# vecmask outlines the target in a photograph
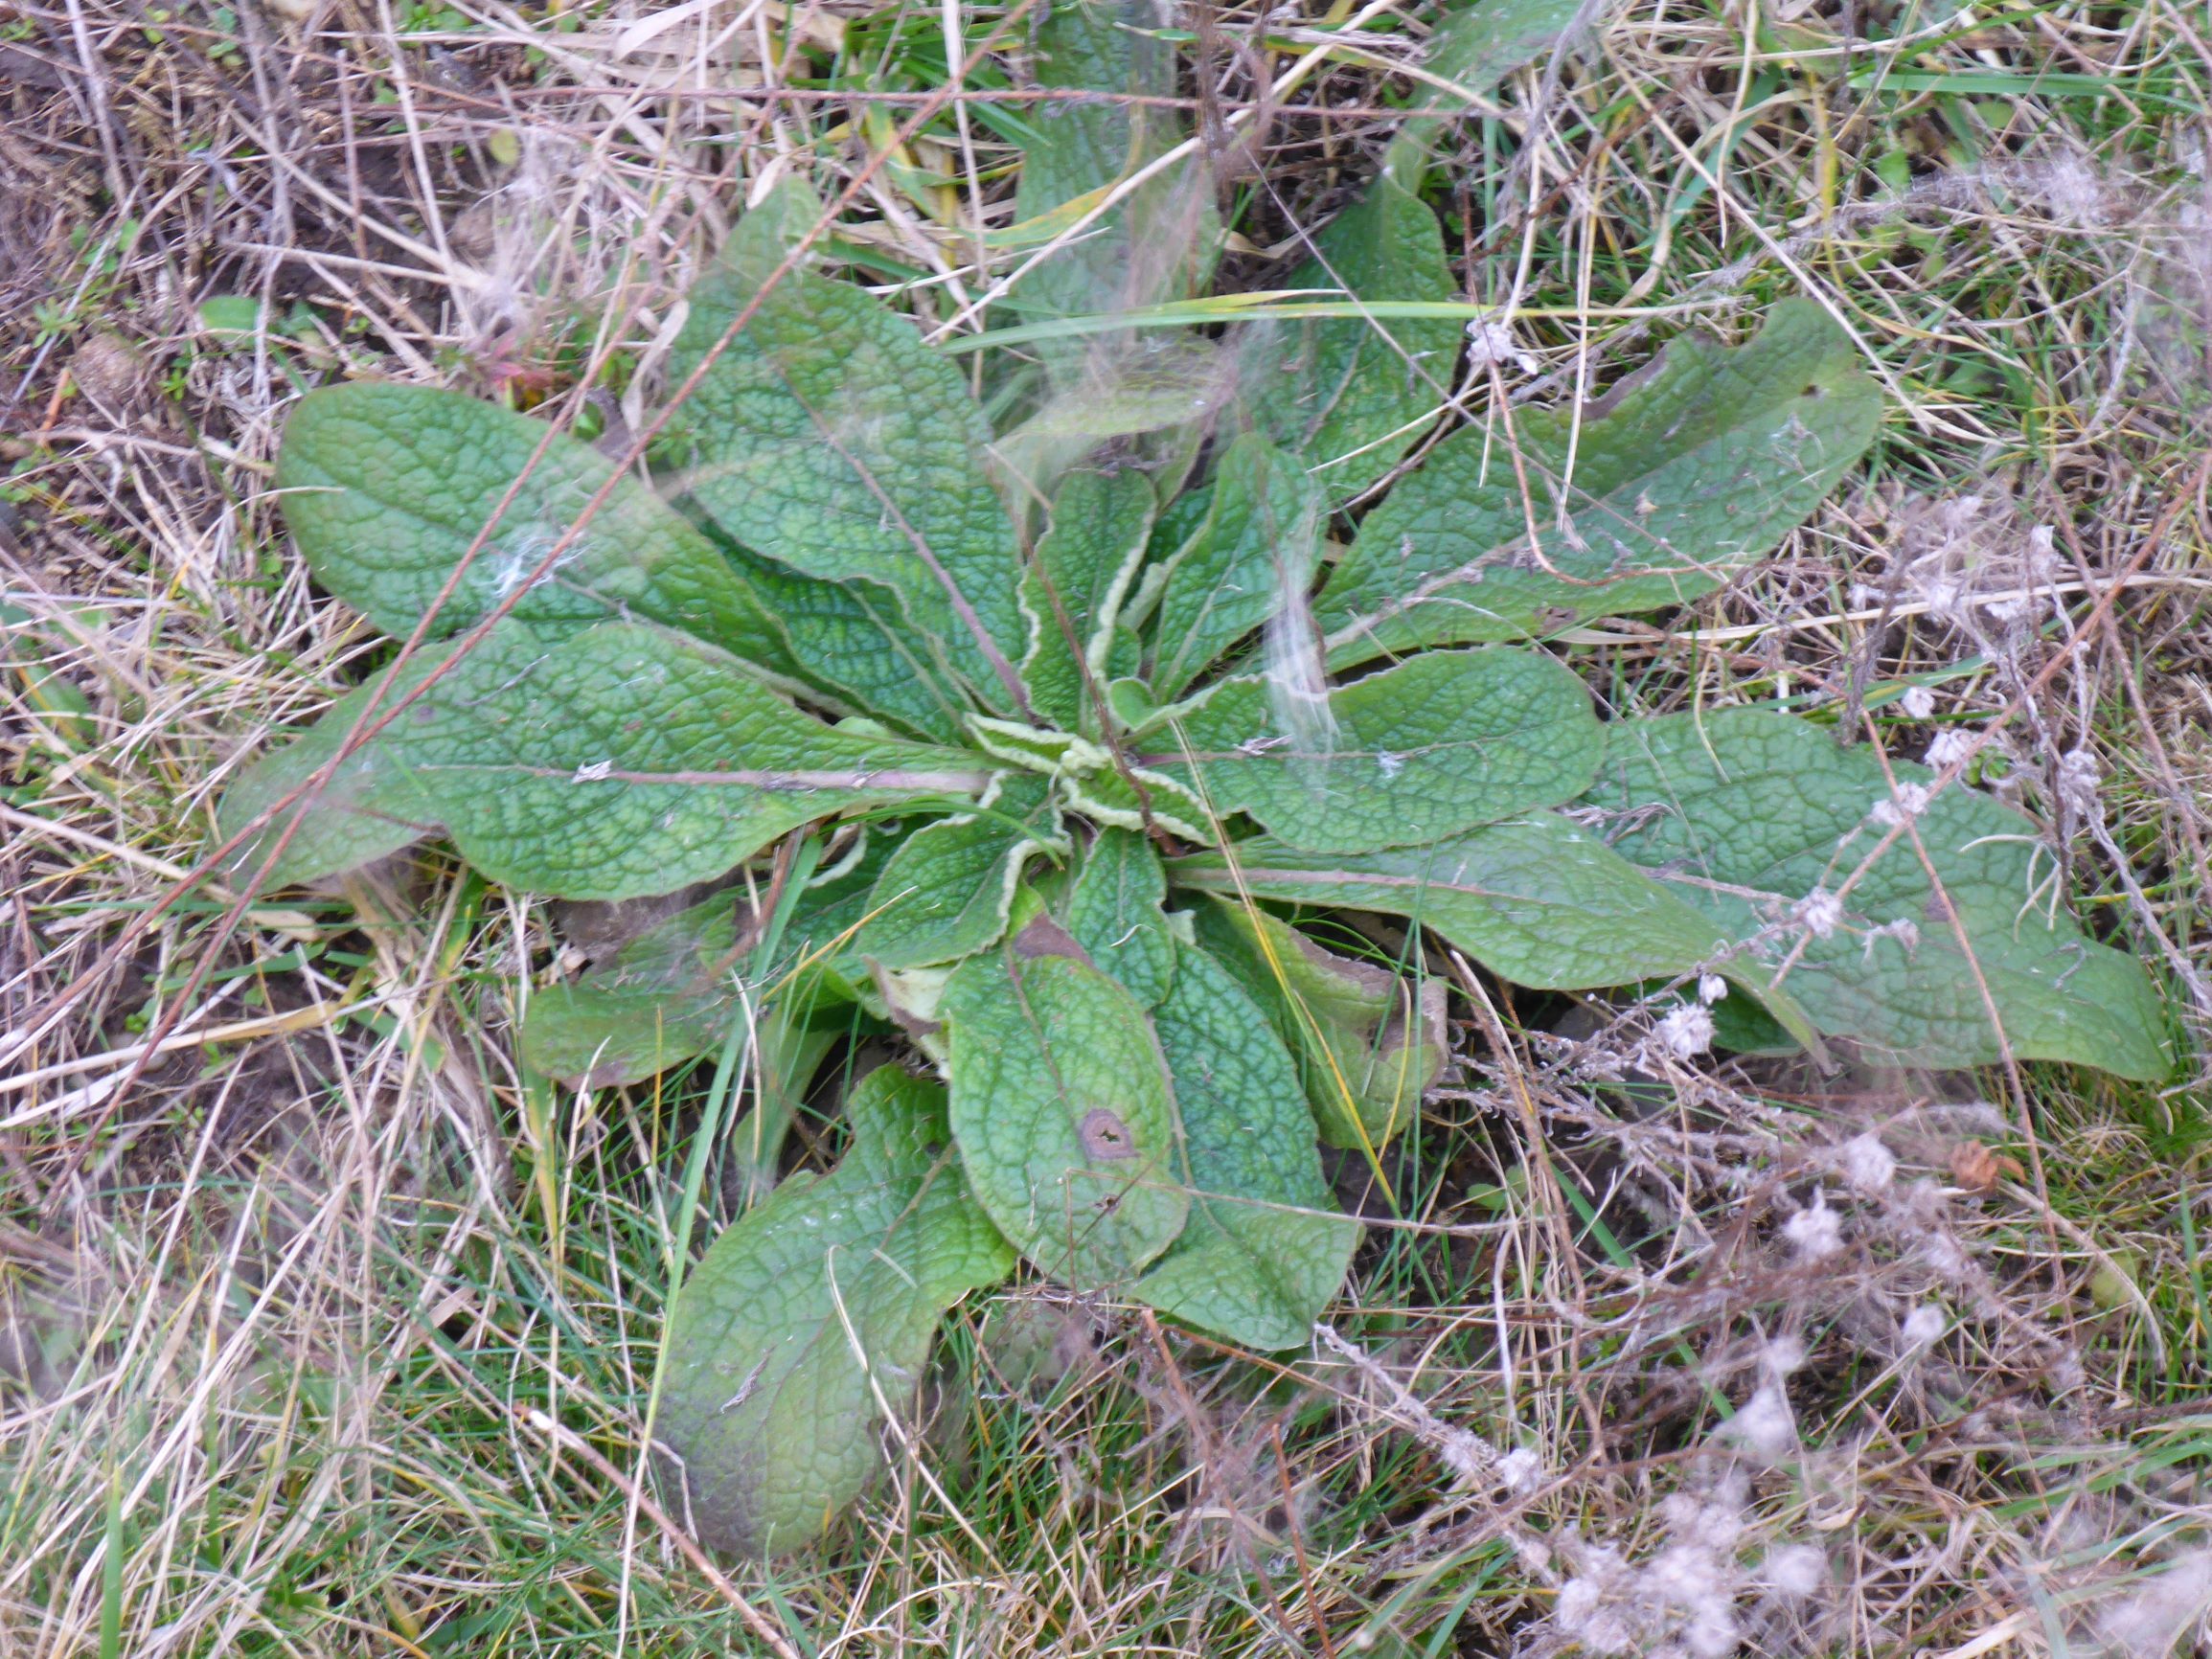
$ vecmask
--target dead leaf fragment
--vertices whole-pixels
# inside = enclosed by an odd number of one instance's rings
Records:
[[[2020,1163],[2008,1154],[1996,1152],[1979,1141],[1960,1141],[1950,1148],[1948,1163],[1954,1180],[1960,1187],[1977,1193],[1985,1193],[1995,1190],[2000,1179],[2023,1180],[2026,1172]]]

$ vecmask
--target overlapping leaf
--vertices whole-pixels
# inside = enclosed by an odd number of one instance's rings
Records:
[[[988,778],[973,755],[831,727],[794,709],[720,651],[653,625],[612,622],[549,640],[525,624],[504,622],[460,658],[424,696],[351,761],[338,785],[307,807],[315,820],[339,820],[311,831],[318,859],[287,855],[282,878],[302,881],[348,868],[392,840],[395,811],[416,814],[408,838],[442,826],[465,857],[492,878],[560,898],[613,898],[667,892],[719,875],[789,830],[848,808],[978,793]],[[264,761],[235,788],[224,816],[231,822],[305,768],[288,749]],[[325,754],[349,721],[344,703],[303,741]]]
[[[751,319],[714,361],[668,428],[668,450],[680,462],[686,494],[738,544],[817,579],[875,584],[896,598],[913,630],[987,706],[1014,710],[1024,699],[1016,670],[1029,636],[1016,590],[1017,561],[1013,527],[983,468],[991,433],[955,366],[924,345],[914,327],[855,285],[794,267],[769,289],[766,281],[787,256],[787,235],[805,192],[788,184],[739,226],[720,263],[695,287],[669,371],[680,382],[707,358],[749,304],[760,302]]]
[[[1253,417],[1280,446],[1305,460],[1333,503],[1355,497],[1389,472],[1451,393],[1458,352],[1459,325],[1451,319],[1376,318],[1308,320],[1288,326],[1288,337],[1266,331],[1243,349]],[[1436,215],[1385,168],[1357,203],[1324,226],[1312,239],[1312,257],[1286,281],[1292,290],[1339,289],[1356,298],[1377,301],[1449,301],[1456,296]]]
[[[790,642],[792,654],[819,701],[840,713],[877,716],[930,741],[958,741],[966,704],[936,650],[913,633],[895,596],[866,582],[842,583],[809,578],[739,548],[727,548],[728,556],[777,619]]]
[[[1329,730],[1318,735],[1284,732],[1268,684],[1257,678],[1227,681],[1159,730],[1138,736],[1147,765],[1201,792],[1220,815],[1246,812],[1287,844],[1311,850],[1353,852],[1429,842],[1510,814],[1568,800],[1594,775],[1605,739],[1581,681],[1560,662],[1538,654],[1496,648],[1426,653],[1341,688],[1328,697]]]
[[[1107,648],[1121,600],[1145,553],[1158,504],[1152,484],[1140,470],[1126,468],[1110,472],[1077,470],[1063,479],[1055,497],[1050,528],[1036,545],[1033,567],[1023,574],[1025,602],[1036,621],[1036,636],[1022,668],[1036,712],[1069,733],[1096,729],[1097,719],[1090,707],[1092,686],[1103,683],[1108,672]]]
[[[1543,637],[1595,617],[1658,608],[1704,596],[1769,549],[1814,508],[1871,442],[1881,416],[1880,393],[1858,365],[1856,348],[1816,305],[1794,300],[1778,305],[1752,342],[1731,350],[1693,336],[1676,340],[1654,367],[1576,419],[1568,410],[1526,410],[1452,434],[1361,523],[1357,539],[1316,603],[1333,663],[1341,666],[1430,644]]]
[[[1992,1063],[2002,1052],[1980,984],[1985,984],[2016,1057],[2073,1060],[2136,1079],[2164,1075],[2173,1061],[2156,993],[2138,962],[2087,939],[2063,908],[2059,866],[2030,821],[1985,796],[1955,786],[1937,795],[1914,826],[1937,882],[1909,837],[1900,837],[1846,897],[1831,929],[1814,894],[1836,894],[1884,832],[1871,813],[1899,811],[1876,756],[1786,715],[1742,709],[1639,722],[1617,733],[1601,782],[1586,801],[1619,826],[1612,847],[1705,918],[1705,927],[1748,946],[1739,969],[1760,984],[1775,978],[1824,1033],[1857,1039],[1879,1058],[1927,1067]],[[1895,772],[1906,791],[1925,788],[1929,773],[1901,761]],[[1961,947],[1952,920],[1965,931],[1973,961]]]
[[[217,832],[226,840],[271,813],[268,824],[232,854],[231,868],[241,879],[260,875],[270,888],[322,879],[401,851],[439,829],[442,807],[407,770],[392,763],[390,742],[364,747],[336,760],[350,737],[386,712],[443,664],[447,651],[430,648],[395,672],[383,670],[332,705],[319,721],[243,771],[224,792],[217,813]],[[289,806],[280,806],[320,776],[326,781]]]
[[[1229,972],[1198,949],[1179,951],[1172,986],[1152,1015],[1181,1110],[1193,1193],[1188,1223],[1171,1249],[1132,1286],[1132,1294],[1162,1311],[1248,1347],[1267,1351],[1301,1346],[1342,1283],[1360,1234],[1357,1223],[1339,1214],[1323,1177],[1292,1060],[1259,1009]]]
[[[1409,972],[1337,955],[1261,907],[1224,897],[1195,913],[1196,935],[1213,959],[1231,973],[1267,1018],[1297,1062],[1302,1087],[1324,1142],[1342,1148],[1373,1152],[1416,1123],[1423,1102],[1449,1058],[1444,983]]]
[[[1173,47],[1158,37],[1158,20],[1149,10],[1129,0],[1100,0],[1090,4],[1057,4],[1041,16],[1033,34],[1033,62],[1039,86],[1104,93],[1096,102],[1050,102],[1036,106],[1037,141],[1026,147],[1016,194],[1015,220],[1030,229],[1026,240],[1044,241],[1072,225],[1117,184],[1174,146],[1181,137],[1173,112],[1148,101],[1174,95],[1176,71]],[[1196,292],[1211,261],[1215,215],[1205,193],[1184,169],[1147,181],[1026,276],[1016,291],[1026,304],[1055,316],[1132,308]],[[1058,376],[1081,373],[1078,354],[1065,348],[1046,352]]]
[[[1413,920],[1509,981],[1540,989],[1581,989],[1621,985],[1690,973],[1724,956],[1729,935],[1702,912],[1608,848],[1600,836],[1557,814],[1538,811],[1424,846],[1351,855],[1307,852],[1267,837],[1242,842],[1224,852],[1197,854],[1174,861],[1173,876],[1180,884],[1224,895],[1243,890],[1255,897],[1311,906],[1374,911]]]
[[[941,1004],[948,1036],[952,1125],[970,1183],[987,1212],[1025,1256],[1052,1274],[1086,1288],[1124,1286],[1175,1240],[1190,1210],[1174,1102],[1164,1061],[1143,1007],[1129,991],[1094,966],[1048,918],[1030,921],[1005,949],[970,960],[955,972]]]
[[[789,685],[805,679],[772,610],[707,540],[635,478],[621,478],[604,504],[540,578],[536,573],[615,469],[599,452],[538,420],[460,394],[415,385],[356,381],[322,389],[304,398],[286,423],[276,478],[288,526],[317,580],[390,634],[405,637],[459,571],[431,628],[432,639],[455,634],[522,589],[509,614],[548,635],[620,617],[657,622],[697,637]],[[492,529],[464,572],[459,566],[487,526]]]
[[[1227,649],[1304,595],[1314,571],[1324,513],[1321,492],[1296,460],[1256,435],[1246,434],[1230,444],[1217,465],[1205,518],[1173,556],[1157,607],[1154,634],[1158,643],[1149,684],[1162,701],[1176,697]]]
[[[740,893],[726,890],[651,925],[573,982],[550,985],[534,992],[520,1032],[521,1052],[534,1070],[565,1080],[597,1086],[637,1080],[719,1045],[742,1011],[735,986],[753,925]],[[852,991],[839,967],[860,967],[848,960],[850,938],[863,919],[892,838],[871,837],[849,867],[828,873],[795,897],[769,976],[777,988],[774,1011],[812,1017],[820,1007],[849,999]]]
[[[897,970],[957,961],[994,943],[1002,934],[1022,871],[1032,857],[1066,849],[1050,785],[1042,776],[1019,774],[1006,777],[974,812],[941,821],[910,833],[886,863],[872,895],[871,912],[855,943],[855,952],[886,969]]]
[[[1386,155],[1385,171],[1415,187],[1425,153],[1446,123],[1471,100],[1483,101],[1512,74],[1551,55],[1562,42],[1579,19],[1587,24],[1603,15],[1603,7],[1586,0],[1476,0],[1454,10],[1436,26],[1423,68],[1435,80],[1425,82],[1418,112],[1404,120]],[[1449,91],[1434,82],[1448,82]]]
[[[884,1466],[880,1423],[911,1403],[940,1319],[963,1295],[1004,1279],[1014,1255],[970,1196],[947,1143],[943,1089],[883,1066],[858,1083],[846,1104],[852,1141],[838,1167],[827,1177],[793,1176],[718,1239],[688,1279],[672,1310],[655,1438],[669,1449],[682,1514],[709,1545],[751,1556],[787,1553],[814,1539]]]
[[[1133,993],[1143,1007],[1152,1008],[1165,996],[1174,971],[1175,950],[1163,911],[1167,884],[1158,853],[1143,835],[1125,830],[1106,829],[1096,836],[1070,893],[1067,909],[1067,930],[1097,966]]]

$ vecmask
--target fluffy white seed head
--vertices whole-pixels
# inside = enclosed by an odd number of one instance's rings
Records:
[[[1687,1060],[1709,1050],[1715,1035],[1715,1024],[1710,1011],[1701,1004],[1682,1004],[1670,1011],[1658,1023],[1657,1035],[1662,1045],[1677,1059]]]
[[[1805,1600],[1814,1595],[1830,1582],[1830,1564],[1825,1552],[1813,1544],[1792,1544],[1779,1547],[1768,1554],[1761,1563],[1760,1577],[1765,1585],[1776,1594],[1794,1600]]]
[[[1942,1335],[1948,1320],[1941,1307],[1931,1303],[1922,1305],[1912,1309],[1902,1322],[1900,1335],[1908,1350],[1917,1350],[1927,1347]]]
[[[1844,907],[1840,898],[1823,889],[1816,888],[1794,905],[1792,915],[1817,939],[1824,940],[1832,936],[1842,920]]]
[[[1843,1247],[1841,1219],[1837,1213],[1827,1206],[1824,1193],[1816,1194],[1813,1204],[1799,1211],[1785,1223],[1783,1233],[1803,1261],[1815,1261],[1837,1254]]]
[[[1925,763],[1934,769],[1943,770],[1970,757],[1977,744],[1975,735],[1961,727],[1947,727],[1936,734],[1926,751]]]
[[[1845,1143],[1841,1148],[1841,1164],[1846,1178],[1855,1189],[1869,1193],[1884,1192],[1890,1187],[1895,1173],[1896,1160],[1877,1135],[1864,1132]]]

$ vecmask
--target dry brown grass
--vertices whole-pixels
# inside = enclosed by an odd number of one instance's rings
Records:
[[[0,8],[0,553],[11,614],[0,730],[0,1653],[766,1652],[764,1630],[816,1654],[1657,1652],[2159,1653],[2199,1638],[2211,1592],[2203,1071],[2147,1091],[2041,1068],[2018,1079],[1681,1065],[1630,1034],[1578,1045],[1550,1008],[1461,1004],[1464,1071],[1403,1147],[1332,1338],[1269,1366],[1038,1285],[955,1330],[933,1432],[835,1549],[730,1579],[683,1549],[634,1478],[696,1084],[565,1094],[516,1071],[511,1033],[561,949],[546,910],[432,857],[331,893],[258,898],[227,939],[218,883],[179,896],[228,773],[347,683],[376,641],[309,585],[264,490],[285,409],[306,385],[386,374],[644,426],[686,286],[754,187],[780,166],[848,178],[928,79],[864,80],[895,11],[851,4],[403,8],[388,0],[162,7],[8,3]],[[1692,317],[1724,330],[1799,287],[1847,318],[1894,398],[1878,460],[1763,570],[1696,614],[1576,639],[1617,706],[1813,693],[1880,713],[1885,740],[1912,746],[2019,700],[2007,790],[2052,824],[2103,927],[2155,962],[2192,1032],[2212,1018],[2212,519],[2203,457],[2212,436],[2212,54],[2201,16],[2162,5],[1898,15],[1813,4],[1615,8],[1586,51],[1508,87],[1497,121],[1457,131],[1449,184],[1470,296],[1531,307],[1515,338],[1537,361],[1470,394],[1540,399],[1614,377]],[[1014,158],[976,99],[863,190],[839,234],[927,322],[954,327],[1027,255],[978,256],[975,216],[1005,222]],[[1237,277],[1281,272],[1259,252],[1334,207],[1372,163],[1428,13],[1409,4],[1275,110]],[[1271,13],[1277,54],[1225,53],[1214,90],[1235,109],[1293,63],[1320,6]],[[855,52],[837,87],[789,86],[791,39]],[[953,10],[966,47],[999,17]],[[904,17],[942,53],[946,13]]]

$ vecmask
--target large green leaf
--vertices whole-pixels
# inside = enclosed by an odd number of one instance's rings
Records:
[[[785,628],[800,671],[815,689],[813,699],[839,712],[876,715],[933,742],[959,740],[966,705],[934,648],[912,632],[895,597],[866,582],[842,583],[810,578],[738,547],[723,549]]]
[[[1469,427],[1446,440],[1369,514],[1316,605],[1334,666],[1440,643],[1541,637],[1595,617],[1660,608],[1704,596],[1767,551],[1816,506],[1873,440],[1881,398],[1844,333],[1811,301],[1781,303],[1752,342],[1731,350],[1694,336],[1675,340],[1655,366],[1574,419],[1568,410],[1517,410],[1511,420]]]
[[[1152,1016],[1172,1074],[1184,1127],[1193,1191],[1188,1225],[1170,1250],[1131,1288],[1131,1294],[1166,1313],[1251,1348],[1271,1352],[1302,1345],[1342,1282],[1361,1232],[1357,1222],[1339,1215],[1322,1173],[1292,1060],[1261,1011],[1227,970],[1196,948],[1179,952],[1171,988]]]
[[[1149,1009],[1168,992],[1176,956],[1163,910],[1167,883],[1159,856],[1148,838],[1132,830],[1102,829],[1086,854],[1067,900],[1067,929],[1095,964],[1129,989]]]
[[[1042,917],[1028,923],[1001,952],[972,959],[955,972],[940,1004],[948,1037],[952,1124],[970,1183],[988,1213],[1025,1256],[1055,1276],[1085,1288],[1123,1286],[1168,1247],[1182,1229],[1189,1208],[1174,1102],[1161,1053],[1143,1007],[1130,992],[1089,963],[1073,940]]]
[[[982,465],[991,431],[955,366],[922,343],[914,327],[855,285],[797,267],[785,275],[676,413],[668,429],[668,451],[682,466],[684,491],[737,543],[817,579],[876,583],[896,596],[917,633],[989,707],[1015,708],[1024,698],[1016,670],[1029,631],[1015,590],[1018,568],[1014,530]],[[707,355],[786,256],[787,231],[807,193],[788,183],[737,228],[721,261],[695,286],[668,373],[681,382]]]
[[[615,468],[590,446],[527,417],[472,398],[424,386],[355,381],[321,389],[304,398],[286,423],[276,477],[287,523],[317,580],[389,634],[409,635],[512,489],[514,496],[432,625],[431,638],[445,638],[471,625],[526,582]],[[710,543],[635,478],[624,477],[583,533],[546,576],[526,588],[510,614],[549,633],[620,617],[654,621],[695,635],[787,682],[801,678],[786,635],[761,599]]]
[[[1069,732],[1098,729],[1089,689],[1105,682],[1112,625],[1130,579],[1143,559],[1158,502],[1151,482],[1141,470],[1126,466],[1110,472],[1078,470],[1062,480],[1054,499],[1050,528],[1036,545],[1033,567],[1023,574],[1025,602],[1037,622],[1037,634],[1022,668],[1037,714]]]
[[[721,651],[663,628],[615,622],[552,639],[512,620],[496,626],[413,707],[348,764],[354,769],[309,809],[314,816],[376,821],[314,831],[324,862],[286,857],[285,879],[309,879],[358,864],[397,802],[422,816],[415,830],[443,826],[466,858],[492,879],[563,898],[614,898],[667,892],[723,873],[788,830],[853,807],[978,793],[989,776],[974,755],[831,727],[792,708]],[[347,713],[343,703],[303,742],[327,745]],[[287,749],[261,764],[280,780],[302,769]],[[233,791],[247,801],[266,798],[269,784],[252,772]]]
[[[1038,854],[1066,851],[1053,791],[1046,778],[1027,773],[1006,776],[974,812],[938,822],[910,833],[885,864],[854,949],[889,971],[957,961],[992,944],[1002,934],[1023,868]]]
[[[1450,393],[1458,352],[1459,326],[1453,319],[1314,319],[1288,325],[1289,335],[1259,330],[1243,349],[1244,379],[1253,418],[1282,447],[1305,459],[1332,502],[1348,501],[1389,472]],[[1378,301],[1448,301],[1457,297],[1436,215],[1387,171],[1376,177],[1360,199],[1312,238],[1312,257],[1287,280],[1292,289],[1339,289],[1356,298]]]
[[[1258,1004],[1297,1062],[1303,1089],[1323,1140],[1335,1148],[1370,1151],[1380,1148],[1417,1121],[1424,1099],[1449,1058],[1444,983],[1381,966],[1336,955],[1268,911],[1224,895],[1193,916],[1197,939]]]
[[[1313,854],[1265,837],[1175,860],[1171,873],[1176,884],[1226,895],[1238,892],[1305,905],[1375,911],[1412,919],[1509,981],[1538,989],[1587,989],[1675,977],[1695,971],[1725,953],[1727,931],[1607,847],[1600,836],[1554,813],[1539,812],[1485,827],[1431,845],[1353,855]]]
[[[1988,1010],[1949,917],[1957,917],[2016,1057],[2078,1061],[2132,1078],[2162,1077],[2174,1063],[2156,994],[2138,962],[2087,939],[2060,905],[2061,868],[2031,821],[1986,797],[1955,785],[1940,793],[1914,824],[1950,906],[1948,912],[1909,838],[1902,835],[1849,895],[1832,927],[1814,895],[1835,891],[1884,832],[1869,814],[1891,797],[1877,756],[1864,748],[1841,749],[1827,733],[1783,714],[1743,709],[1617,725],[1603,776],[1585,801],[1620,826],[1612,846],[1709,919],[1708,927],[1746,945],[1741,970],[1767,982],[1800,941],[1805,948],[1782,983],[1824,1033],[1859,1039],[1877,1058],[1924,1067],[1994,1062],[2001,1054]],[[1923,789],[1931,774],[1902,761],[1894,768],[1904,789]],[[1808,930],[1809,914],[1828,927],[1824,937]]]
[[[1162,701],[1177,696],[1231,646],[1259,627],[1292,596],[1304,596],[1314,570],[1325,510],[1320,491],[1296,460],[1254,433],[1231,443],[1219,463],[1205,518],[1189,539],[1176,550],[1159,602],[1154,634],[1159,644],[1150,684]]]
[[[947,1141],[943,1090],[884,1066],[855,1086],[846,1107],[852,1138],[842,1161],[826,1178],[794,1177],[719,1236],[688,1279],[672,1308],[656,1434],[682,1499],[673,1506],[710,1546],[753,1556],[789,1552],[814,1539],[884,1466],[879,1422],[911,1403],[942,1314],[967,1293],[1000,1282],[1013,1266],[1013,1254],[969,1195]]]
[[[1218,813],[1247,812],[1287,844],[1316,851],[1354,852],[1428,842],[1510,814],[1568,800],[1594,775],[1606,740],[1585,688],[1573,672],[1550,657],[1502,648],[1429,652],[1340,688],[1328,698],[1334,735],[1324,741],[1283,735],[1263,679],[1233,679],[1184,711],[1166,729],[1139,735],[1146,765],[1201,790]]]

